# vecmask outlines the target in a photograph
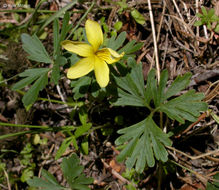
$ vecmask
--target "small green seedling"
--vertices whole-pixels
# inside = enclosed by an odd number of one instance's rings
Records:
[[[61,186],[56,180],[54,176],[47,171],[43,169],[42,172],[42,176],[44,179],[36,177],[27,181],[28,185],[32,187],[42,188],[45,190],[71,190],[87,190],[91,189],[87,186],[92,183],[93,183],[93,179],[91,178],[87,178],[83,173],[84,167],[79,164],[80,161],[76,154],[72,154],[69,158],[64,158],[61,167],[63,174],[70,188]]]
[[[194,24],[194,26],[197,26],[206,25],[209,30],[213,30],[212,29],[216,32],[219,32],[219,17],[215,14],[215,10],[214,9],[210,9],[208,12],[205,7],[202,7],[201,10],[202,10],[202,14],[200,13],[199,12],[196,16],[200,18],[200,20],[196,21]],[[215,22],[216,22],[216,25],[213,29],[212,27],[212,23]]]

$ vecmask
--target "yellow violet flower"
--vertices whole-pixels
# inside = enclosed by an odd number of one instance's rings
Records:
[[[78,42],[67,40],[63,41],[61,44],[63,48],[70,52],[75,53],[82,57],[81,59],[68,69],[67,76],[67,77],[71,79],[75,79],[83,76],[94,70],[95,76],[97,81],[100,86],[101,87],[105,87],[108,85],[109,81],[109,69],[107,64],[111,64],[116,62],[118,61],[123,57],[124,53],[120,54],[119,54],[115,51],[109,48],[107,48],[99,49],[99,48],[103,43],[103,34],[100,25],[96,22],[91,20],[87,20],[85,24],[85,28],[87,37],[89,44],[84,42]]]

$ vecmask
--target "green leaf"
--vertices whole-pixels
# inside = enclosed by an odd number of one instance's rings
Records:
[[[208,182],[207,185],[206,190],[218,190],[219,188],[219,181],[218,183],[219,179],[219,173],[218,173],[214,175],[213,178],[215,181],[212,182]]]
[[[79,118],[82,125],[86,125],[87,124],[88,116],[87,110],[85,106],[83,106],[79,108]]]
[[[23,33],[21,36],[22,46],[25,51],[29,54],[28,59],[38,62],[48,63],[52,63],[52,61],[49,56],[45,48],[41,42],[36,35],[34,35],[31,37],[30,35]]]
[[[44,180],[37,177],[33,177],[33,179],[29,179],[27,182],[29,186],[34,187],[43,188],[45,190],[60,190],[65,189],[64,187],[60,186],[58,182],[56,180],[54,176],[48,172],[46,170],[42,169],[42,176],[46,179]]]
[[[90,189],[86,186],[94,181],[93,180],[92,178],[87,178],[82,174],[84,167],[80,165],[79,164],[80,161],[76,155],[77,154],[72,154],[71,157],[67,158],[64,158],[62,163],[61,166],[63,173],[64,176],[68,183],[72,189],[81,190],[86,189],[84,190]]]
[[[88,124],[84,123],[86,124],[81,126],[79,127],[78,127],[74,134],[75,134],[75,137],[78,138],[78,137],[83,135],[91,128],[92,124],[90,123],[86,123]]]
[[[144,120],[132,126],[119,130],[118,133],[122,135],[115,141],[116,145],[120,145],[126,143],[128,143],[118,156],[117,159],[119,161],[123,161],[127,156],[126,164],[128,168],[132,168],[135,164],[135,168],[138,172],[142,173],[147,163],[148,167],[153,167],[155,163],[154,156],[155,156],[157,160],[160,160],[164,162],[168,160],[168,154],[164,146],[171,146],[171,142],[167,134],[164,133],[156,124],[150,116]]]
[[[218,125],[219,123],[219,116],[215,114],[212,110],[209,110],[210,114],[217,123]]]
[[[58,56],[58,57],[53,65],[51,76],[51,79],[53,83],[57,85],[60,78],[60,65],[62,65],[66,64],[67,61],[65,57],[63,56]]]
[[[88,155],[89,151],[89,146],[88,137],[86,136],[83,140],[81,144],[81,147],[83,154]]]
[[[192,75],[191,73],[187,73],[182,76],[178,76],[171,85],[168,89],[165,94],[165,99],[167,99],[172,96],[177,94],[178,93],[182,90],[186,88],[189,84],[190,83],[190,79]]]
[[[54,33],[53,36],[54,42],[53,40],[54,44],[54,49],[53,53],[54,59],[55,57],[60,55],[60,42],[64,40],[66,38],[67,34],[71,29],[73,25],[74,24],[69,24],[70,16],[70,14],[67,10],[64,16],[62,25],[61,30],[61,34],[59,34],[59,23],[57,18],[56,17],[54,21],[53,22],[53,29]]]
[[[33,85],[25,95],[23,96],[22,101],[26,107],[34,103],[36,100],[38,96],[39,91],[40,91],[47,85],[48,81],[48,73],[50,69],[48,68],[35,68],[33,69],[28,69],[18,75],[21,77],[26,77],[15,84],[12,88],[12,90],[18,90],[23,88],[35,81],[35,82]]]
[[[57,18],[56,18],[53,23],[53,47],[54,45],[53,50],[53,57],[55,57],[56,53],[58,50],[58,49],[60,46],[59,41],[60,43],[59,38],[60,40],[59,31],[59,22]]]
[[[17,90],[21,89],[30,84],[38,78],[38,76],[34,76],[32,77],[28,77],[21,80],[14,85],[12,86],[12,90]]]
[[[153,167],[155,163],[155,158],[163,162],[167,162],[168,154],[164,146],[171,146],[171,142],[168,134],[165,134],[155,123],[152,118],[155,112],[165,112],[169,118],[176,120],[182,123],[186,120],[195,122],[201,111],[205,111],[207,108],[207,104],[200,101],[205,97],[200,93],[195,93],[194,89],[182,95],[168,101],[168,99],[177,94],[183,89],[188,86],[191,77],[191,73],[187,73],[182,76],[178,76],[168,88],[166,88],[168,78],[168,74],[167,70],[162,71],[159,84],[157,84],[156,73],[154,69],[149,72],[147,80],[146,89],[145,87],[141,64],[137,64],[132,58],[128,58],[128,66],[131,66],[131,72],[122,77],[115,77],[115,80],[119,87],[118,92],[118,99],[113,105],[134,106],[146,106],[152,113],[144,120],[136,124],[118,131],[119,134],[123,134],[115,141],[116,145],[126,145],[117,158],[120,162],[127,158],[126,163],[127,167],[131,168],[135,166],[136,171],[141,172],[143,171],[146,164],[150,167]],[[156,108],[150,108],[152,104]]]
[[[119,97],[119,99],[113,104],[116,106],[126,106],[124,105],[129,106],[127,105],[132,106],[138,106],[143,107],[145,106],[145,102],[144,102],[143,98],[139,98],[139,96],[132,95],[123,91],[124,90],[118,89]]]
[[[186,93],[165,103],[160,106],[159,109],[161,111],[167,114],[168,116],[169,117],[174,120],[174,119],[181,123],[184,123],[186,119],[192,122],[195,122],[200,113],[200,111],[205,111],[207,108],[207,103],[201,101],[204,97],[204,95],[200,93],[195,93],[195,91],[193,90],[191,90]]]
[[[41,75],[39,79],[36,80],[36,81],[31,87],[28,91],[29,92],[26,92],[22,99],[23,104],[26,106],[28,106],[34,103],[36,100],[38,96],[39,92],[40,91],[47,85],[48,81],[48,73],[44,73],[46,74]]]
[[[155,75],[156,77],[155,69],[151,69],[151,70],[148,74],[147,83],[144,95],[146,103],[148,104],[146,105],[150,105],[151,100],[154,100],[155,103],[155,99],[158,99],[156,98],[157,94],[157,89],[156,82],[157,84],[156,80]]]
[[[165,90],[168,78],[168,72],[166,69],[161,72],[160,80],[158,88],[157,97],[155,103],[155,105],[156,107],[160,105],[165,99]]]
[[[210,9],[208,12],[208,17],[211,18],[215,15],[215,13],[214,9]]]
[[[207,12],[206,8],[204,7],[205,6],[201,7],[202,12],[204,16],[207,16],[208,15]]]
[[[20,177],[21,182],[25,182],[31,178],[32,176],[33,178],[34,172],[33,174],[33,169],[31,168],[27,168],[23,171],[22,172],[21,179]]]
[[[41,33],[43,29],[57,18],[59,18],[61,16],[69,9],[78,2],[76,1],[78,0],[74,0],[61,9],[47,19],[46,19],[45,23],[41,26],[39,31],[37,32],[40,33]]]
[[[136,40],[133,40],[131,41],[124,46],[124,47],[119,50],[119,53],[125,52],[125,55],[128,55],[137,51],[143,46],[143,43],[137,43],[136,45]]]
[[[117,83],[121,89],[118,90],[119,96],[119,98],[115,105],[124,105],[141,106],[145,106],[144,95],[144,80],[142,72],[142,65],[141,63],[137,65],[134,59],[133,58],[129,58],[128,61],[128,65],[132,66],[132,68],[131,73],[128,74],[124,77],[115,77],[115,79]]]
[[[69,24],[70,18],[70,14],[67,10],[66,12],[63,19],[62,27],[60,36],[60,40],[59,42],[63,41],[66,37],[68,32],[70,31],[73,25],[74,24]]]
[[[76,100],[85,96],[85,95],[88,91],[88,89],[91,83],[91,77],[87,76],[84,76],[77,80],[73,80],[71,83],[71,87],[74,87],[72,91],[73,91],[74,95],[74,99]]]
[[[91,178],[86,178],[84,174],[82,173],[84,168],[83,166],[79,165],[80,160],[79,159],[76,154],[72,154],[71,157],[63,159],[61,166],[63,173],[64,176],[71,188],[71,189],[78,190],[87,190],[91,189],[87,186],[92,183],[93,183],[93,179]],[[36,177],[32,177],[34,178],[27,181],[27,182],[29,186],[34,187],[42,188],[45,190],[62,190],[69,189],[59,185],[54,176],[45,170],[43,168],[42,173],[42,177],[46,179],[44,180]]]
[[[116,31],[119,31],[122,27],[123,23],[120,21],[116,22],[114,25],[114,29],[115,27]]]
[[[145,23],[145,19],[143,15],[138,11],[135,9],[131,11],[131,15],[135,20],[136,22],[142,25],[146,24]]]
[[[42,169],[42,175],[46,180],[52,184],[60,186],[59,185],[59,183],[58,183],[53,175],[44,169]]]
[[[28,69],[18,75],[21,77],[33,77],[37,76],[38,77],[42,75],[43,74],[47,73],[49,70],[49,68],[35,68],[31,69]]]
[[[215,30],[214,28],[215,32],[219,33],[219,23],[218,23],[215,28]]]
[[[114,50],[116,50],[122,46],[126,38],[126,33],[125,31],[121,33],[120,33],[118,37],[115,39],[116,36],[112,36],[109,40],[107,46],[108,47]]]
[[[195,26],[200,26],[204,24],[202,21],[203,20],[199,20],[195,22],[194,25]]]
[[[75,136],[70,136],[72,137],[69,137],[65,139],[64,140],[56,153],[55,158],[55,160],[58,160],[64,153],[71,143],[75,140]]]

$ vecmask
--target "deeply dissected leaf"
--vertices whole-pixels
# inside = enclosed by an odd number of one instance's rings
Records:
[[[38,76],[29,76],[31,77],[27,77],[21,80],[14,85],[12,86],[12,90],[17,90],[21,89],[30,84],[38,78]]]
[[[46,73],[42,75],[41,75],[31,87],[25,95],[23,96],[22,101],[25,106],[28,106],[34,103],[36,100],[38,96],[39,92],[40,91],[47,85],[48,81],[48,74]]]
[[[118,161],[124,161],[127,157],[126,164],[130,169],[135,165],[136,171],[142,172],[146,164],[150,167],[154,166],[155,162],[155,158],[164,162],[167,161],[168,154],[164,146],[171,146],[171,142],[167,135],[156,125],[152,118],[154,112],[157,111],[165,113],[168,117],[183,124],[185,120],[195,122],[201,111],[205,111],[207,108],[207,104],[201,101],[204,97],[204,95],[200,93],[196,93],[192,90],[180,96],[172,98],[173,96],[178,94],[182,90],[187,87],[190,82],[191,73],[187,73],[182,76],[178,76],[168,88],[167,87],[168,74],[167,70],[162,71],[159,84],[157,83],[155,70],[152,68],[148,75],[146,87],[145,88],[141,64],[137,64],[133,58],[128,58],[128,65],[132,67],[131,72],[124,77],[114,77],[119,87],[118,92],[119,99],[113,105],[132,106],[144,106],[148,108],[152,111],[150,116],[149,116],[144,120],[134,125],[118,131],[119,134],[123,134],[115,141],[117,145],[126,144],[125,147],[118,156]]]
[[[33,69],[29,69],[19,74],[20,77],[26,77],[15,84],[12,88],[12,90],[18,90],[24,88],[24,87],[30,85],[34,80],[35,82],[25,95],[23,96],[22,101],[26,107],[32,104],[36,101],[39,91],[40,91],[47,85],[48,81],[48,73],[50,69],[48,68],[35,68]]]
[[[155,100],[154,101],[158,98],[156,98],[157,93],[157,89],[155,75],[156,77],[155,70],[153,69],[149,72],[147,80],[147,84],[144,94],[145,100],[148,106],[149,105],[150,105],[151,100]]]
[[[140,98],[139,96],[128,94],[130,93],[127,93],[120,89],[118,89],[119,94],[120,98],[114,103],[114,105],[119,106],[123,106],[127,105],[132,106],[137,106],[144,107],[145,105],[145,101],[144,103],[143,98]]]
[[[191,73],[187,73],[182,76],[178,76],[167,90],[164,97],[166,97],[163,99],[167,99],[172,96],[177,94],[178,93],[182,90],[186,88],[190,82],[190,79],[192,75]]]
[[[117,83],[123,90],[118,90],[120,99],[119,97],[118,101],[114,104],[117,105],[124,105],[141,106],[145,106],[144,95],[144,81],[142,73],[142,65],[140,64],[135,66],[134,66],[131,71],[132,72],[128,74],[124,77],[115,77],[115,79]],[[129,58],[128,61],[128,65],[133,65],[135,64],[135,60],[133,58]],[[139,74],[140,72],[140,76]]]
[[[72,189],[83,190],[83,189],[87,190],[90,189],[86,186],[94,181],[93,180],[92,178],[87,178],[82,174],[84,167],[80,165],[79,164],[80,161],[78,157],[74,154],[72,156],[68,158],[64,158],[62,163],[61,166],[63,173],[64,176],[68,183]]]
[[[72,190],[87,190],[91,189],[87,186],[93,182],[93,178],[88,178],[82,173],[84,168],[84,167],[79,164],[80,161],[76,154],[74,154],[68,158],[64,158],[62,162],[61,166],[63,173],[64,176]],[[61,187],[63,186],[59,185],[54,176],[45,170],[43,168],[42,173],[42,177],[45,179],[43,179],[36,177],[27,181],[28,185],[32,187],[36,187],[41,188],[45,190],[63,190],[68,188],[64,187]]]
[[[44,169],[42,169],[42,175],[46,180],[52,184],[57,185],[59,185],[54,176],[50,173]]]
[[[54,176],[45,170],[43,168],[42,172],[42,176],[46,179],[44,180],[42,179],[37,177],[33,177],[33,179],[29,179],[27,182],[29,186],[34,187],[43,188],[45,190],[60,190],[65,189],[65,188],[59,185]]]
[[[167,134],[164,133],[156,124],[150,116],[144,120],[132,126],[119,130],[118,133],[122,135],[115,141],[116,145],[120,145],[129,142],[126,146],[121,152],[117,158],[118,161],[123,161],[127,156],[126,164],[128,168],[132,168],[135,164],[136,171],[142,172],[147,164],[149,167],[153,167],[155,163],[154,156],[155,156],[157,160],[160,160],[164,162],[168,160],[168,154],[164,146],[171,146],[171,142]]]
[[[204,95],[200,93],[195,93],[195,91],[193,90],[191,90],[186,93],[163,104],[159,107],[159,110],[165,113],[172,119],[176,119],[178,122],[183,123],[187,120],[192,121],[190,122],[195,122],[200,113],[200,111],[204,111],[207,109],[207,105],[205,102],[201,102],[201,101],[204,97]]]
[[[33,35],[32,37],[29,35],[24,33],[21,35],[22,45],[23,49],[29,54],[28,58],[31,60],[39,62],[48,63],[52,63],[52,61],[49,56],[45,48],[41,42],[36,35]]]

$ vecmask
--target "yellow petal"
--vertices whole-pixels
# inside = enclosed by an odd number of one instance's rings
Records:
[[[100,46],[103,42],[103,35],[100,25],[96,22],[91,20],[87,20],[85,24],[86,35],[89,43],[93,46],[95,53],[99,48]]]
[[[67,73],[67,77],[71,79],[75,79],[83,76],[87,74],[93,70],[94,68],[94,56],[90,57],[84,58],[75,63],[74,65],[69,68]]]
[[[85,57],[92,56],[94,53],[93,47],[86,43],[80,42],[76,42],[68,40],[64,40],[66,41],[61,42],[62,47],[68,51],[73,52],[71,53],[75,53],[83,57]]]
[[[106,87],[109,82],[109,69],[105,61],[104,61],[100,59],[96,56],[95,55],[95,60],[94,69],[95,75],[97,82],[100,86],[101,87]]]
[[[110,64],[114,63],[118,61],[124,56],[124,52],[121,54],[119,54],[115,51],[109,48],[104,48],[102,49],[97,51],[96,55],[102,60],[108,62],[106,63]]]

